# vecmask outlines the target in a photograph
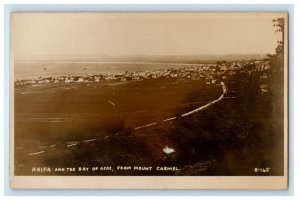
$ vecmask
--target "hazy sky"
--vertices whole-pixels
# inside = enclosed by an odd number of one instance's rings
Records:
[[[224,54],[244,54],[273,53],[276,46],[276,41],[281,38],[279,33],[275,34],[272,20],[275,16],[267,15],[224,15],[211,14],[207,15],[192,13],[185,13],[180,14],[172,13],[165,14],[161,13],[106,14],[87,13],[83,14],[66,13],[54,14],[27,14],[15,14],[12,23],[14,52],[16,57],[27,58],[38,56],[44,57],[56,55],[73,54],[80,55],[89,54],[120,55],[182,55],[189,54],[193,55]]]

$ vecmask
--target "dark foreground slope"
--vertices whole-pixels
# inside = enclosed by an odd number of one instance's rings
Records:
[[[143,101],[155,113],[155,106],[162,112],[151,115],[128,115],[127,106],[133,111],[139,111],[145,109],[145,105],[136,104],[138,98],[128,98],[120,115],[118,119],[109,118],[99,123],[100,116],[96,115],[94,122],[85,125],[66,122],[65,127],[70,131],[64,131],[57,129],[46,123],[41,125],[34,135],[47,145],[39,150],[45,153],[29,156],[18,155],[16,174],[31,175],[167,175],[283,175],[283,99],[281,95],[282,88],[275,87],[271,80],[261,80],[259,72],[246,73],[238,72],[225,81],[229,91],[223,100],[195,114],[168,122],[158,123],[154,126],[138,129],[133,128],[143,122],[161,121],[164,117],[176,115],[218,98],[221,92],[220,87],[205,86],[200,84],[196,86],[184,82],[174,87],[174,91],[169,94],[170,98],[163,92],[156,93],[154,87],[164,90],[162,86],[156,81],[143,86]],[[122,98],[133,97],[141,92],[134,93],[138,88],[139,82],[134,82],[127,87],[126,92],[119,89],[115,94],[125,94]],[[39,167],[51,167],[51,173],[47,172],[32,173],[32,166]],[[33,127],[18,124],[17,133],[23,134]],[[118,105],[122,104],[112,91],[108,98]],[[52,148],[54,138],[52,137],[57,131],[61,137]],[[59,169],[75,168],[75,171],[55,171],[55,166]],[[261,85],[268,85],[268,92],[262,92]],[[169,154],[163,151],[166,147],[175,150]],[[103,170],[91,171],[93,167],[102,167]],[[20,137],[24,140],[16,144],[20,145],[27,141],[25,137]],[[84,89],[79,94],[85,96],[88,90]],[[77,169],[80,167],[88,167],[88,171]],[[103,105],[112,106],[103,101],[98,106]],[[73,96],[66,95],[66,99],[70,100]],[[97,108],[91,105],[90,112]],[[78,96],[72,101],[79,101]],[[44,134],[48,135],[43,141]],[[185,92],[181,94],[181,87]],[[112,111],[111,107],[105,109]],[[94,99],[90,95],[88,99]],[[110,124],[109,128],[104,124]],[[265,172],[259,170],[264,168]],[[187,88],[196,88],[191,90]],[[173,87],[165,83],[169,87]],[[33,136],[29,134],[29,138]]]

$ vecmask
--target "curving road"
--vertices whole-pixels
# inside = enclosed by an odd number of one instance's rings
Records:
[[[181,115],[183,117],[193,114],[202,110],[220,101],[225,97],[223,96],[227,93],[227,89],[226,86],[224,82],[221,82],[222,87],[223,91],[223,92],[220,96],[219,98],[204,105],[189,112],[185,113]]]
[[[222,100],[227,92],[227,88],[224,82],[221,82],[222,89],[223,91],[221,95],[220,94],[219,98],[212,101],[191,111],[188,112],[181,115],[181,117],[185,117],[200,111]],[[136,130],[147,127],[152,126],[157,124],[157,122],[153,122],[155,123],[152,123],[145,125],[134,128]],[[162,122],[172,121],[173,120],[177,119],[177,117],[173,117],[169,118],[162,120]]]

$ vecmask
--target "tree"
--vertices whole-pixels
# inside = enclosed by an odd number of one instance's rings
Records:
[[[276,18],[278,19],[273,19],[273,26],[277,29],[275,30],[276,34],[278,32],[282,34],[282,38],[281,41],[277,41],[278,45],[276,49],[276,54],[281,57],[283,58],[284,48],[283,49],[284,45],[284,18]]]
[[[273,25],[275,28],[275,33],[281,33],[282,37],[280,41],[277,41],[277,46],[275,50],[275,54],[269,54],[267,55],[270,61],[270,65],[273,70],[274,75],[275,79],[280,79],[280,77],[282,77],[284,66],[284,37],[285,39],[284,33],[284,29],[285,23],[284,18],[278,18],[271,21],[273,21]],[[278,80],[276,81],[281,81],[279,80]]]

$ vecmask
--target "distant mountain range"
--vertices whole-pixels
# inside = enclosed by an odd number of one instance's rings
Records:
[[[230,55],[139,55],[119,56],[97,55],[64,55],[42,56],[37,56],[29,58],[17,58],[15,62],[148,62],[171,63],[188,63],[192,64],[201,63],[214,63],[218,61],[225,60],[229,61],[244,60],[258,59],[262,59],[266,58],[266,54],[239,54],[233,55],[234,54]]]

